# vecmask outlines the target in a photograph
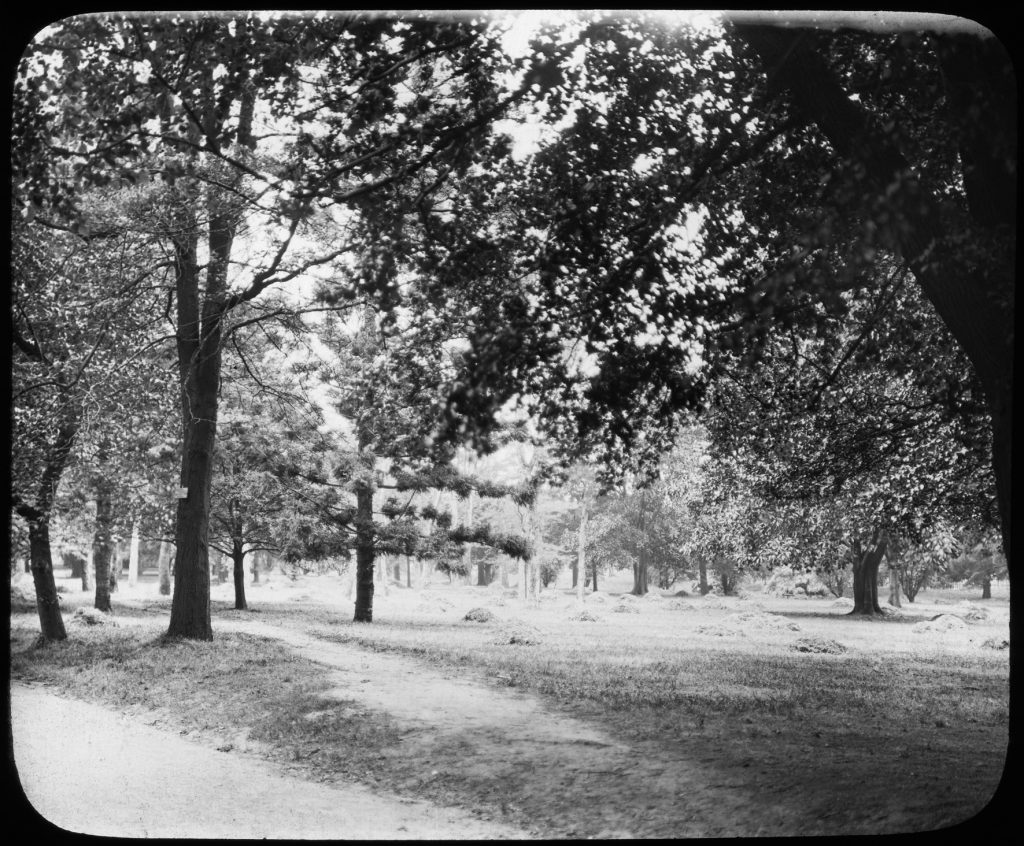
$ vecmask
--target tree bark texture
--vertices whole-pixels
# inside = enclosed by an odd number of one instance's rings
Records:
[[[108,613],[111,609],[110,589],[111,583],[112,560],[116,558],[116,547],[112,537],[113,507],[110,481],[104,478],[99,478],[95,487],[96,505],[94,534],[92,554],[96,575],[96,582],[94,608]]]
[[[63,405],[64,412],[57,433],[46,459],[33,505],[20,501],[15,504],[15,510],[27,522],[29,534],[29,569],[33,577],[42,640],[47,642],[66,639],[66,631],[61,614],[53,569],[49,532],[49,520],[56,491],[78,432],[80,410],[77,404],[68,399]]]
[[[235,610],[247,610],[247,605],[245,591],[245,566],[244,561],[245,555],[244,544],[241,536],[234,536],[232,540],[232,554],[235,606]]]
[[[854,606],[850,614],[873,615],[882,613],[878,600],[878,577],[879,569],[887,544],[887,535],[883,530],[875,529],[870,544],[854,567],[853,576],[854,586]]]
[[[160,595],[171,595],[170,563],[170,552],[167,541],[161,539],[158,561],[158,589]]]
[[[48,519],[28,520],[30,555],[30,563],[36,595],[37,610],[40,622],[41,637],[45,641],[65,640],[67,636],[60,609],[53,570],[50,544]]]
[[[827,63],[812,31],[740,24],[735,30],[763,59],[770,87],[789,94],[800,114],[817,125],[850,172],[862,171],[875,196],[884,198],[890,236],[924,292],[973,365],[987,397],[993,434],[992,458],[1006,560],[1011,561],[1011,472],[1016,206],[1017,88],[1013,64],[998,40],[948,34],[934,39],[953,119],[949,127],[959,141],[967,211],[959,214],[924,186],[895,143],[891,132],[875,124],[863,106],[852,100]],[[986,261],[962,258],[963,240],[985,247]]]
[[[985,577],[982,582],[982,586],[983,590],[982,595],[982,599],[991,599],[992,596],[991,591],[991,583],[992,581],[990,577]]]
[[[701,596],[705,596],[710,590],[707,574],[707,564],[706,560],[702,555],[698,559],[699,581],[699,587]]]
[[[356,487],[356,504],[357,508],[356,519],[356,592],[354,618],[355,622],[372,622],[374,586],[374,535],[372,505],[373,490],[369,482],[363,482]]]
[[[185,207],[180,221],[182,234],[175,239],[177,314],[177,344],[183,431],[183,448],[180,485],[184,489],[177,502],[175,529],[175,578],[168,635],[200,640],[213,640],[210,611],[210,561],[208,544],[210,499],[218,406],[221,354],[221,316],[216,294],[223,289],[213,272],[217,263],[213,257],[209,266],[206,299],[201,308],[197,250],[199,225],[194,207]],[[197,191],[193,198],[198,205]]]

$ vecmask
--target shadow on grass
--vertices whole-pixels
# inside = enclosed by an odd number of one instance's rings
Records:
[[[913,624],[929,618],[935,614],[908,614],[904,611],[901,615],[872,615],[852,614],[848,611],[828,611],[824,610],[818,611],[800,611],[786,610],[773,613],[789,618],[812,619],[830,619],[869,624],[883,622],[890,623]]]

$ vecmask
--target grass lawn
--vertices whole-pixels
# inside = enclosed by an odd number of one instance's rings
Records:
[[[533,790],[521,779],[522,759],[510,770],[465,765],[471,749],[453,737],[429,747],[429,767],[447,774],[442,780],[417,778],[427,761],[410,741],[410,729],[384,714],[354,707],[324,710],[329,677],[323,665],[297,656],[280,642],[224,631],[211,644],[165,641],[167,598],[115,594],[115,615],[147,617],[152,626],[90,627],[69,622],[69,642],[34,648],[37,623],[31,609],[15,606],[12,618],[12,676],[49,682],[73,696],[137,711],[175,730],[293,763],[320,780],[355,778],[525,825],[549,836],[611,836],[606,819],[590,823],[573,809],[607,806],[635,837],[704,833],[739,834],[860,833],[928,830],[966,820],[984,806],[1000,779],[1008,732],[1008,651],[985,648],[983,641],[1007,635],[1007,599],[974,603],[990,615],[949,633],[921,632],[919,624],[938,613],[956,612],[961,596],[924,595],[900,617],[874,621],[847,617],[827,599],[746,598],[587,599],[593,621],[579,621],[573,596],[557,590],[535,605],[524,605],[491,589],[437,585],[424,592],[394,588],[376,600],[374,624],[351,624],[351,607],[337,582],[323,576],[293,585],[283,580],[249,590],[254,613],[234,612],[215,588],[214,620],[246,617],[370,651],[405,655],[454,675],[536,694],[555,712],[594,724],[634,750],[634,767],[605,776],[568,774],[555,789]],[[846,648],[841,654],[809,654],[792,648],[800,638],[830,639]],[[700,822],[701,811],[715,804],[733,809],[734,827]],[[488,802],[497,781],[515,786],[516,801]],[[480,624],[462,618],[473,607],[489,608],[496,619]],[[678,774],[685,772],[701,789],[680,797]],[[88,597],[70,592],[65,607],[88,602]]]

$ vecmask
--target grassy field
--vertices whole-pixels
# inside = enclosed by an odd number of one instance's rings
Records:
[[[325,667],[272,640],[222,631],[212,644],[164,641],[168,602],[147,585],[115,595],[115,616],[140,618],[150,624],[114,628],[70,622],[68,643],[36,649],[33,609],[15,604],[12,619],[12,676],[47,682],[72,695],[136,712],[157,723],[226,748],[234,745],[297,766],[318,780],[362,780],[519,824],[548,836],[612,836],[620,829],[635,836],[894,832],[934,829],[967,819],[984,806],[1000,779],[1008,732],[1008,651],[990,647],[1008,636],[1008,599],[969,602],[964,594],[929,592],[898,616],[877,620],[853,619],[828,599],[780,599],[752,592],[745,598],[587,598],[588,621],[566,591],[548,591],[536,605],[522,604],[499,590],[441,585],[422,591],[393,588],[375,601],[375,624],[355,625],[341,582],[324,577],[292,583],[283,578],[250,589],[251,613],[232,611],[225,586],[215,588],[215,631],[219,620],[251,619],[333,642],[404,657],[462,678],[537,695],[555,712],[597,726],[632,749],[633,765],[618,773],[577,776],[567,758],[562,779],[534,772],[539,790],[522,781],[523,761],[467,767],[468,741],[450,738],[413,753],[409,728],[382,713],[351,707],[320,720],[331,684]],[[977,618],[947,632],[921,629],[940,612]],[[798,642],[831,643],[836,654],[797,651]],[[467,622],[465,612],[481,606],[495,615],[488,623]],[[64,595],[68,611],[89,599],[73,589]],[[579,808],[605,807],[589,821]],[[444,777],[423,779],[424,767]],[[679,795],[684,772],[689,793]]]

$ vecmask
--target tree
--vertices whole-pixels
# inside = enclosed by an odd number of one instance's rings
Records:
[[[898,560],[900,583],[910,603],[914,602],[919,591],[925,588],[942,564],[954,557],[960,545],[953,528],[948,521],[942,520],[926,528],[917,542],[900,542],[890,545],[889,554]]]
[[[1008,569],[1006,560],[1001,554],[998,542],[991,531],[980,527],[970,527],[964,532],[962,552],[959,556],[947,561],[943,569],[943,574],[948,581],[961,581],[982,586],[982,599],[991,599],[991,583],[993,579],[1007,577]]]
[[[430,165],[439,168],[438,187],[450,170],[464,170],[471,162],[469,139],[509,103],[482,73],[498,54],[483,26],[336,16],[307,21],[270,16],[135,18],[113,15],[64,21],[38,36],[17,85],[15,153],[27,215],[46,207],[78,226],[74,189],[77,183],[161,177],[168,238],[175,272],[176,331],[184,445],[176,530],[175,583],[169,634],[211,639],[207,539],[222,350],[230,314],[272,285],[288,281],[343,254],[351,246],[345,239],[326,255],[288,257],[319,201],[356,212]],[[258,222],[276,232],[272,248],[245,275],[232,273],[232,257],[245,228]],[[289,126],[298,140],[282,161],[254,134],[254,121],[264,115]],[[402,105],[397,94],[410,88],[425,92]],[[199,263],[200,245],[210,257],[203,269]],[[70,166],[71,180],[59,168]]]
[[[770,91],[787,100],[802,120],[813,123],[834,151],[837,177],[855,183],[862,204],[849,212],[877,225],[883,247],[899,255],[970,360],[985,392],[992,429],[992,462],[1003,529],[1004,554],[1010,558],[1010,448],[1012,433],[1012,392],[1016,145],[1016,76],[1006,49],[989,33],[903,33],[872,39],[862,34],[827,37],[814,31],[739,24],[734,29],[765,62]],[[925,146],[915,161],[904,151],[915,144],[900,131],[900,113],[920,106],[906,89],[908,75],[899,71],[911,71],[910,79],[926,79],[927,96],[942,98],[944,109],[928,102],[931,131],[926,140],[935,145],[942,137],[959,157],[959,170],[941,190],[931,185]],[[864,72],[855,64],[867,60],[879,67],[875,76],[884,86],[858,88],[858,99],[851,98],[851,79]],[[947,203],[942,191],[956,190],[955,203]],[[844,54],[844,38],[855,42]]]
[[[812,555],[841,567],[848,560],[853,566],[855,613],[880,613],[876,595],[877,570],[892,538],[906,537],[917,543],[928,527],[943,518],[994,523],[997,518],[987,460],[988,436],[977,398],[980,392],[962,355],[950,344],[944,328],[897,271],[873,293],[845,293],[830,311],[817,304],[794,314],[789,331],[762,343],[757,362],[735,357],[721,360],[707,422],[713,455],[725,478],[714,486],[721,490],[736,486],[773,505],[758,512],[785,525],[784,536],[801,542],[762,557],[764,567],[802,558],[806,569],[819,569]]]
[[[490,244],[515,279],[472,336],[471,378],[453,394],[452,407],[482,419],[518,393],[525,393],[550,433],[579,450],[604,442],[610,466],[653,464],[675,429],[675,412],[699,404],[703,399],[702,355],[766,340],[774,326],[787,326],[795,311],[815,302],[830,307],[843,291],[875,291],[890,265],[908,273],[968,358],[984,391],[1002,522],[1009,543],[1009,437],[1012,346],[1013,186],[1016,163],[1015,84],[1011,65],[995,39],[958,36],[835,34],[737,24],[720,33],[659,32],[642,18],[614,22],[597,16],[560,37],[565,48],[556,84],[537,93],[550,121],[570,122],[534,158],[512,206],[522,210]],[[496,269],[480,266],[477,279]],[[566,351],[580,349],[575,364]]]
[[[155,335],[153,309],[163,268],[153,260],[149,242],[126,231],[115,213],[119,199],[116,192],[94,192],[82,200],[83,224],[98,234],[77,234],[37,219],[30,223],[16,223],[13,231],[11,325],[14,353],[13,380],[12,497],[14,508],[29,524],[42,635],[47,640],[65,637],[57,606],[49,548],[49,522],[67,468],[84,462],[83,451],[130,422],[131,400],[143,405],[161,392],[158,373],[140,385],[138,377]]]

